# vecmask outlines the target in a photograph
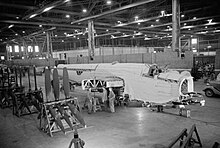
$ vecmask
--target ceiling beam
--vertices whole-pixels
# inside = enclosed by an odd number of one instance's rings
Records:
[[[35,6],[28,6],[16,4],[8,3],[4,3],[0,2],[0,6],[8,7],[12,8],[11,7],[15,8],[24,9],[28,9],[33,10],[39,8]]]
[[[86,17],[73,22],[73,24],[89,20],[94,19],[96,18],[105,16],[110,14],[115,13],[119,11],[120,11],[131,8],[141,5],[155,1],[157,0],[144,0],[139,2],[138,2],[124,6],[116,9],[107,11],[97,15]]]
[[[69,11],[61,10],[57,9],[53,9],[48,12],[59,13],[72,15],[76,15],[78,16],[82,15],[82,13]]]
[[[212,16],[199,18],[186,20],[179,22],[182,23],[186,23],[198,21],[204,20],[217,17],[220,17],[220,15],[215,15],[217,16]],[[139,28],[141,30],[154,28],[167,26],[172,25],[172,22],[168,23],[159,25],[151,26]]]
[[[50,3],[46,5],[39,9],[38,9],[31,13],[23,17],[23,19],[29,19],[33,16],[34,17],[35,16],[43,13],[46,12],[47,7],[48,8],[50,8],[48,11],[51,10],[56,7],[65,3],[69,1],[70,0],[57,0],[55,1]]]

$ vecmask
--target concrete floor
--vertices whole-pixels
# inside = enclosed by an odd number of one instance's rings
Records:
[[[116,113],[100,112],[89,114],[84,110],[83,113],[88,128],[79,129],[79,135],[85,142],[85,148],[160,148],[166,147],[172,140],[176,136],[186,127],[189,131],[193,124],[196,124],[203,146],[209,148],[216,142],[220,142],[220,97],[210,98],[205,97],[207,106],[201,107],[197,105],[187,107],[191,109],[191,118],[187,118],[176,115],[179,113],[175,109],[165,110],[166,113],[159,113],[150,111],[147,107],[138,108],[118,107],[116,109]],[[62,132],[54,133],[54,137],[50,137],[45,133],[39,130],[39,122],[36,114],[18,117],[12,115],[12,109],[7,108],[5,109],[0,109],[0,148],[67,148],[70,142],[73,137],[73,133],[69,133],[65,135]],[[202,80],[195,82],[195,91],[201,92],[205,85]],[[81,100],[85,99],[85,94],[78,87],[72,95],[77,96]],[[38,76],[39,87],[43,87],[44,83],[43,77]]]

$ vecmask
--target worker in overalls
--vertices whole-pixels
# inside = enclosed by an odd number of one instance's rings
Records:
[[[91,89],[90,87],[87,91],[87,97],[84,103],[84,108],[87,107],[88,107],[88,113],[90,114],[92,111],[92,96],[93,98]]]
[[[114,104],[115,96],[114,92],[113,92],[112,88],[109,88],[109,96],[108,94],[109,100],[109,104],[110,110],[112,113],[115,112]]]
[[[103,89],[102,102],[104,105],[104,109],[106,112],[108,107],[107,103],[108,97],[106,88],[103,87],[102,89]]]

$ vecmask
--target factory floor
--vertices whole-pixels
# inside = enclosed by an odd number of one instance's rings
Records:
[[[89,115],[85,110],[82,112],[88,128],[82,128],[78,130],[80,138],[86,142],[84,148],[165,148],[185,127],[189,131],[194,123],[195,123],[204,148],[209,148],[213,146],[214,142],[220,142],[220,97],[209,98],[205,97],[206,103],[204,107],[197,105],[191,105],[186,107],[191,109],[191,118],[189,118],[178,116],[178,109],[164,109],[165,113],[159,113],[155,111],[152,111],[145,107],[136,108],[128,107],[116,107],[116,113],[102,112],[97,112]],[[36,114],[19,117],[12,115],[12,109],[8,108],[4,109],[0,109],[0,148],[67,148],[73,136],[73,132],[65,134],[61,132],[54,133],[52,137],[39,130],[39,121]],[[80,88],[76,88],[72,95],[77,96],[81,100],[85,99],[86,95]],[[202,79],[195,83],[195,90],[201,92],[205,85]],[[44,83],[43,76],[38,76],[38,86],[43,88]]]

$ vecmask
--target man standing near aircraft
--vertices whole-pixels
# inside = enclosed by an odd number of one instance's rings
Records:
[[[107,103],[108,97],[106,88],[103,87],[103,93],[102,98],[102,102],[104,105],[104,110],[106,111],[108,107]]]
[[[109,100],[109,104],[110,110],[112,113],[115,112],[114,104],[115,96],[114,92],[113,92],[112,88],[109,88],[109,96],[108,94]]]

